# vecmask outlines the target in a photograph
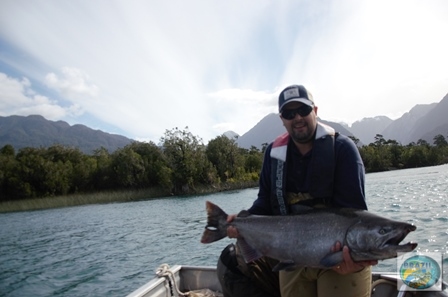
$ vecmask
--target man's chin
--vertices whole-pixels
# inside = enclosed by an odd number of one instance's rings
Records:
[[[292,136],[292,138],[296,143],[305,144],[309,143],[313,141],[313,137],[309,135],[303,135],[305,134],[299,135],[296,134]]]

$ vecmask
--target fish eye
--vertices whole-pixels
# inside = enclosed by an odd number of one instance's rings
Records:
[[[393,227],[389,226],[385,226],[383,227],[378,231],[380,235],[384,235],[389,233],[393,231]]]

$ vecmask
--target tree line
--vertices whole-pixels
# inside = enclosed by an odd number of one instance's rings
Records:
[[[12,145],[6,145],[0,149],[0,201],[54,196],[112,190],[141,189],[156,187],[167,195],[195,193],[197,187],[219,187],[224,183],[239,183],[256,184],[262,160],[262,152],[255,147],[248,149],[239,148],[234,140],[220,135],[204,146],[201,138],[192,134],[186,126],[185,131],[177,128],[166,130],[159,146],[152,142],[134,142],[110,154],[106,148],[101,148],[88,155],[75,148],[56,144],[47,148],[37,148],[29,147],[21,149],[16,153]]]
[[[448,143],[444,136],[440,134],[434,137],[432,146],[427,141],[420,139],[416,143],[412,142],[407,145],[403,145],[394,140],[385,140],[381,134],[376,134],[374,142],[366,146],[362,146],[359,150],[367,172],[377,172],[395,169],[413,168],[439,165],[448,163]],[[357,143],[360,140],[351,138]]]
[[[152,142],[134,142],[110,154],[105,148],[101,148],[88,155],[75,148],[56,144],[47,148],[35,148],[29,147],[21,149],[17,152],[11,145],[6,145],[0,149],[0,201],[54,196],[112,190],[159,188],[167,195],[195,193],[198,187],[220,188],[224,185],[235,183],[257,184],[267,143],[262,144],[262,149],[253,146],[249,149],[239,148],[235,139],[230,139],[225,136],[218,136],[204,145],[201,138],[192,134],[187,127],[183,130],[176,128],[166,131],[158,146]],[[436,135],[433,146],[423,140],[404,146],[393,140],[385,140],[382,135],[377,134],[373,143],[359,148],[367,172],[375,172],[388,170],[438,165],[448,163],[448,143],[443,135]],[[356,144],[360,141],[352,137]]]

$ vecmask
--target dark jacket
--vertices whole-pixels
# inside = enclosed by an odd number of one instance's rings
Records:
[[[270,215],[287,214],[291,212],[290,208],[284,198],[286,192],[309,193],[313,198],[324,199],[329,206],[336,207],[350,207],[362,209],[366,209],[364,183],[365,175],[364,166],[358,150],[352,140],[343,135],[337,135],[331,127],[318,123],[312,150],[307,155],[302,156],[287,133],[278,137],[275,141],[268,146],[265,153],[264,160],[259,182],[259,190],[258,197],[250,209],[249,213],[264,215]]]

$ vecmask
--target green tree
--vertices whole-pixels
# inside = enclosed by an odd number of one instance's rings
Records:
[[[91,156],[83,155],[78,162],[72,162],[72,186],[70,190],[71,193],[82,192],[89,192],[95,190],[94,183],[95,174],[97,170],[97,161],[95,157]]]
[[[43,157],[52,164],[48,165],[55,167],[52,172],[47,173],[48,180],[46,181],[53,184],[50,188],[55,189],[60,188],[55,192],[60,194],[74,193],[80,191],[85,191],[89,189],[89,185],[96,166],[95,162],[82,153],[79,149],[60,145],[54,145],[43,151]],[[56,176],[51,177],[52,174],[56,174]]]
[[[430,147],[425,144],[421,145],[409,144],[406,148],[404,153],[403,155],[403,159],[404,167],[408,168],[412,168],[421,167],[427,165],[428,165],[428,159],[427,159]]]
[[[139,185],[144,184],[145,173],[145,169],[144,162],[141,156],[135,152],[128,146],[127,146],[122,149],[118,150],[112,154],[112,159],[111,164],[114,182],[117,187],[120,188],[138,187]]]
[[[434,161],[434,165],[443,164],[448,163],[448,143],[444,136],[440,134],[439,134],[434,137],[434,145],[436,146],[431,148],[430,157],[430,161]]]
[[[171,130],[167,130],[161,140],[163,151],[171,171],[171,178],[174,193],[188,193],[190,188],[194,188],[194,184],[200,180],[205,175],[200,171],[204,169],[197,166],[199,164],[204,164],[204,159],[206,159],[204,152],[204,146],[201,139],[188,131],[188,126],[183,130],[179,130],[177,127]]]
[[[107,149],[103,147],[99,149],[95,150],[92,157],[95,161],[95,166],[94,164],[95,169],[91,178],[91,183],[93,188],[99,190],[109,189],[113,187],[113,182],[112,175],[113,177],[112,166],[112,158],[109,153]]]
[[[210,140],[206,148],[206,155],[208,159],[213,165],[216,169],[219,177],[222,181],[226,181],[229,179],[237,177],[238,169],[242,167],[242,159],[238,152],[238,147],[235,140],[229,138],[223,135]]]
[[[448,143],[443,135],[439,134],[435,136],[433,140],[434,140],[434,145],[438,147],[444,147],[448,146]]]
[[[257,173],[259,173],[261,170],[263,159],[263,154],[257,147],[253,146],[252,145],[248,152],[245,159],[245,168],[246,172]]]
[[[143,161],[143,165],[145,169],[145,176],[142,181],[141,186],[145,187],[158,186],[166,187],[170,187],[170,181],[169,181],[171,173],[166,176],[167,173],[170,172],[167,162],[163,153],[161,149],[157,145],[152,142],[134,142],[127,146],[127,147],[136,153],[139,154]]]
[[[391,154],[390,152],[388,143],[381,134],[376,134],[375,138],[375,142],[368,145],[369,146],[364,146],[360,149],[360,153],[364,163],[367,172],[377,172],[387,170],[392,166],[391,158]]]
[[[424,146],[429,147],[430,145],[426,140],[420,139],[417,141],[417,145],[420,146]]]
[[[17,184],[18,189],[23,188],[30,189],[29,195],[34,197],[49,196],[53,196],[60,193],[66,193],[69,187],[67,179],[67,170],[70,170],[60,161],[55,163],[49,159],[45,148],[25,148],[20,150],[17,156],[17,160],[19,161],[20,165],[18,169],[18,175],[24,184],[24,186]]]
[[[253,146],[252,145],[246,156],[245,161],[245,172],[250,173],[251,179],[255,181],[258,180],[260,171],[261,171],[263,161],[263,157],[264,153],[260,151],[257,147]]]
[[[23,195],[26,196],[26,193],[21,193],[24,191],[19,191],[18,187],[20,187],[19,182],[21,181],[17,175],[18,163],[15,159],[15,152],[14,148],[10,145],[6,145],[0,149],[0,197],[0,201],[5,200],[9,197],[17,198]]]
[[[0,149],[0,155],[14,157],[15,155],[15,151],[13,146],[8,144],[4,146]]]
[[[266,152],[267,146],[270,144],[267,143],[262,143],[262,147],[261,151],[264,155],[265,150]]]
[[[395,168],[399,169],[403,168],[403,164],[402,155],[403,155],[404,149],[399,143],[394,140],[393,141],[389,140],[388,142],[388,146],[390,158],[390,163],[393,168]]]
[[[386,144],[386,140],[384,139],[383,135],[379,134],[376,134],[374,138],[375,139],[374,144],[374,145],[378,147],[382,146]]]
[[[354,145],[358,146],[358,144],[360,141],[360,139],[355,137],[356,136],[347,136],[356,144]]]

